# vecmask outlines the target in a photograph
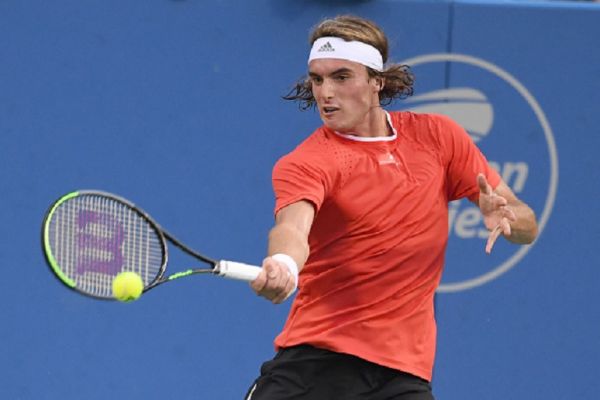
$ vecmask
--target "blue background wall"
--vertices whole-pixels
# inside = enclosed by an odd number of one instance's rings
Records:
[[[478,144],[504,173],[514,166],[522,168],[508,181],[543,219],[541,235],[534,245],[524,248],[501,243],[491,256],[484,256],[480,226],[465,203],[455,204],[446,271],[437,300],[439,335],[433,393],[440,399],[557,399],[594,398],[600,390],[597,368],[600,357],[600,312],[597,305],[600,270],[598,259],[600,174],[599,148],[600,104],[600,6],[555,2],[395,1],[323,1],[261,0],[247,1],[137,0],[75,1],[11,0],[0,2],[0,225],[0,264],[3,273],[0,282],[0,397],[8,399],[194,398],[239,399],[257,374],[260,363],[272,355],[272,340],[283,324],[289,305],[274,306],[254,296],[244,283],[197,277],[164,286],[132,304],[92,301],[64,289],[49,273],[39,247],[40,222],[49,203],[66,191],[88,187],[112,191],[136,202],[185,242],[213,256],[260,263],[265,253],[266,235],[272,223],[271,166],[320,123],[316,112],[299,113],[296,106],[279,99],[305,71],[308,30],[321,18],[351,11],[379,22],[391,39],[393,61],[411,60],[417,79],[416,101],[395,103],[390,109],[425,107],[463,110],[454,116],[467,125],[488,112],[488,124]],[[451,98],[440,89],[466,88],[479,96]],[[170,268],[187,267],[191,261],[175,255]]]

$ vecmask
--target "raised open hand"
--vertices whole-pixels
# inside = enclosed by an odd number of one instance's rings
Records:
[[[477,177],[477,180],[480,192],[479,199],[479,207],[483,216],[485,225],[490,232],[485,249],[486,253],[491,253],[492,248],[500,234],[507,236],[511,235],[511,227],[510,222],[516,221],[516,216],[513,210],[507,205],[508,203],[504,197],[498,195],[494,192],[483,174],[480,173]]]

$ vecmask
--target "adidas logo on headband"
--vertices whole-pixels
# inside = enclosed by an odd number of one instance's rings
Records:
[[[331,36],[318,38],[312,45],[308,61],[309,64],[312,60],[321,59],[339,59],[353,61],[364,65],[377,71],[383,71],[383,61],[381,53],[373,46],[363,42],[357,41],[347,41],[341,38]]]
[[[323,45],[316,51],[321,52],[330,52],[335,51],[335,50],[331,44],[329,43],[331,42],[328,42]]]

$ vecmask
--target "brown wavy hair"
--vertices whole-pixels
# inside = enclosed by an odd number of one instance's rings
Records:
[[[338,37],[347,41],[359,41],[373,46],[381,53],[384,64],[388,61],[389,46],[387,38],[382,29],[373,22],[363,18],[351,15],[342,15],[331,19],[323,20],[313,29],[309,37],[309,42],[311,46],[318,38],[330,36]],[[385,83],[379,94],[379,101],[382,106],[389,105],[396,99],[405,98],[413,94],[414,77],[408,65],[396,64],[391,64],[384,67],[382,73],[366,66],[370,78],[380,78]],[[316,101],[313,95],[310,79],[305,76],[298,80],[287,95],[282,98],[288,100],[298,101],[300,109],[305,110],[315,107]]]

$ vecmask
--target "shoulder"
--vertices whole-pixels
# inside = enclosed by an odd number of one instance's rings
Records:
[[[320,127],[299,144],[291,151],[280,158],[277,164],[290,162],[303,163],[323,162],[329,156],[334,153],[335,141],[327,131],[322,127]]]
[[[288,204],[299,199],[308,199],[319,207],[324,198],[337,186],[340,179],[339,168],[330,148],[332,139],[327,137],[327,133],[319,129],[289,153],[280,158],[272,169],[272,181],[278,204]]]
[[[335,151],[331,148],[335,145],[325,130],[321,127],[316,130],[293,150],[280,158],[276,163],[274,167],[274,172],[281,172],[292,169],[300,169],[316,171],[327,169],[327,165],[331,165],[331,156]]]
[[[408,129],[420,133],[430,132],[437,133],[450,129],[462,128],[454,120],[447,116],[442,114],[424,113],[416,113],[408,111],[398,111],[394,112],[390,112],[394,127]]]
[[[391,113],[392,122],[401,139],[424,147],[442,150],[447,146],[448,142],[454,141],[454,137],[462,135],[467,136],[463,128],[448,116],[440,114],[420,113],[402,111]]]

